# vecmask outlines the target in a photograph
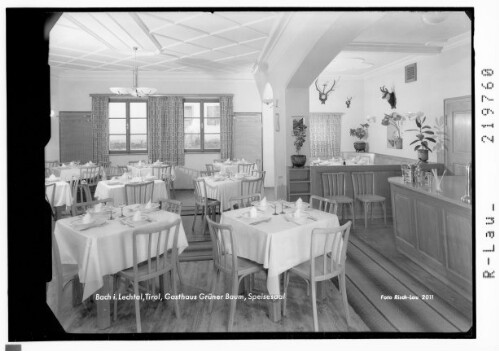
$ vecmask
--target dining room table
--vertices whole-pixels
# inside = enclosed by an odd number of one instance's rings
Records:
[[[156,163],[139,163],[127,166],[128,171],[131,173],[132,177],[145,177],[151,175],[153,175],[153,167],[157,167],[166,166],[167,164],[159,162],[154,162]],[[176,178],[175,177],[175,171],[173,165],[170,170],[172,179]]]
[[[51,187],[46,188],[46,195],[48,200],[52,207],[58,207],[63,206],[70,207],[72,204],[72,199],[71,188],[69,183],[60,179],[51,180],[50,178],[46,178],[45,185],[55,184],[55,188],[54,201],[55,202],[51,203],[52,197],[52,191]]]
[[[89,162],[83,165],[73,163],[63,164],[61,166],[53,167],[51,169],[52,174],[64,181],[69,181],[75,178],[79,178],[81,174],[81,167],[98,167],[98,165]]]
[[[219,201],[221,210],[225,210],[230,209],[230,198],[235,197],[241,196],[241,184],[244,179],[252,180],[253,179],[258,179],[258,176],[249,176],[241,174],[237,174],[231,175],[223,175],[217,174],[212,176],[202,177],[205,181],[206,185],[206,196],[211,199],[215,199]]]
[[[149,213],[142,205],[130,205],[122,208],[110,207],[101,207],[101,213],[94,213],[91,224],[83,225],[83,216],[64,218],[57,221],[55,226],[54,233],[59,250],[62,264],[78,264],[78,277],[84,286],[82,301],[95,294],[102,296],[112,296],[113,290],[111,275],[133,266],[133,231],[137,228],[145,228],[149,225],[168,225],[181,217],[177,214],[161,210],[155,205]],[[110,326],[110,299],[95,299],[97,307],[97,325],[99,329],[104,329]],[[188,243],[183,226],[181,221],[179,230],[178,245],[179,254],[188,247]],[[147,259],[147,243],[137,241],[139,263]],[[133,222],[133,213],[142,210],[142,222]],[[170,234],[168,248],[172,248],[174,237]],[[164,247],[164,242],[159,244]],[[156,248],[152,247],[154,253]]]
[[[233,161],[227,160],[229,161],[219,162],[213,162],[212,164],[215,170],[222,173],[233,174],[235,174],[239,172],[239,165],[245,165],[252,164],[252,162],[244,161],[246,160]],[[253,169],[254,170],[258,170],[257,164],[255,162]]]
[[[153,180],[154,182],[154,186],[152,196],[152,202],[157,202],[161,199],[169,198],[169,194],[167,190],[165,182],[154,177],[146,177],[131,179],[125,179],[125,177],[120,177],[122,178],[99,181],[96,188],[94,196],[98,199],[104,199],[111,198],[115,206],[117,206],[125,204],[125,184],[139,184],[143,182]]]
[[[306,203],[301,204],[303,208],[296,214],[296,203],[281,201],[268,201],[266,208],[261,208],[256,202],[257,216],[251,219],[251,208],[246,208],[224,212],[221,217],[221,224],[232,226],[234,239],[237,244],[237,255],[241,257],[263,265],[267,272],[266,286],[269,294],[274,297],[270,314],[272,320],[277,323],[281,318],[281,291],[280,286],[281,274],[293,267],[311,259],[311,236],[314,228],[328,228],[340,226],[337,215],[310,208]],[[315,240],[314,257],[318,256],[323,253],[324,240]]]

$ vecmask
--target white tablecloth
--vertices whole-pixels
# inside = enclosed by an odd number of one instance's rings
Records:
[[[110,181],[100,181],[97,185],[94,196],[98,199],[112,198],[114,202],[114,206],[125,204],[125,187],[124,182],[116,185],[109,185],[108,182]],[[166,184],[161,180],[154,180],[154,187],[152,197],[152,202],[158,202],[160,199],[169,198],[168,193],[166,189]]]
[[[222,163],[216,162],[213,163],[214,169],[223,173],[227,173],[229,172],[233,174],[238,173],[238,165],[241,164],[250,164],[247,162],[240,162]],[[253,170],[259,170],[255,162]]]
[[[268,270],[267,288],[270,294],[276,295],[280,293],[279,280],[279,275],[289,269],[310,259],[311,232],[315,228],[335,227],[339,225],[338,216],[312,209],[307,213],[318,221],[308,219],[304,224],[300,225],[285,220],[283,215],[272,215],[273,209],[270,205],[265,214],[271,217],[271,222],[254,225],[249,225],[253,220],[238,217],[243,213],[250,210],[246,208],[222,213],[221,223],[232,226],[238,250],[238,256],[248,259],[261,264]],[[322,250],[323,241],[317,240],[317,256]],[[282,208],[278,204],[278,213]],[[293,210],[284,209],[288,212]]]
[[[78,177],[80,176],[80,167],[76,167],[65,166],[61,167],[55,167],[51,169],[54,175],[61,178],[61,180],[65,181],[69,181],[73,179],[73,176]]]
[[[55,191],[54,204],[50,204],[55,207],[60,206],[72,206],[72,198],[71,189],[69,183],[63,181],[59,181],[55,182],[56,188],[55,186]],[[46,195],[50,202],[52,199],[52,188],[50,187],[46,189]],[[51,184],[51,183],[46,182],[46,185]]]
[[[213,199],[220,201],[222,210],[230,209],[230,205],[229,201],[231,197],[236,197],[241,195],[241,180],[231,179],[228,178],[224,180],[219,181],[215,181],[213,177],[204,177],[206,184],[207,197]]]
[[[84,285],[83,299],[87,298],[103,286],[103,277],[133,266],[133,228],[122,224],[117,220],[108,221],[105,225],[88,229],[84,231],[79,231],[73,228],[71,224],[75,217],[62,219],[56,222],[55,235],[60,252],[62,264],[78,264],[79,278]],[[170,223],[180,217],[176,214],[164,211],[157,211],[149,214],[150,218],[158,222]],[[179,230],[178,245],[180,254],[188,245],[188,244],[182,223]],[[145,247],[141,255],[139,261],[146,260],[147,250]],[[173,244],[173,235],[170,235],[169,249]]]
[[[147,164],[149,165],[136,166],[138,165],[128,165],[127,167],[129,171],[132,175],[134,177],[145,177],[149,175],[153,175],[152,170],[153,165]],[[175,173],[173,165],[171,169],[171,174],[174,180],[175,176]],[[161,166],[163,165],[157,165],[159,166],[157,167]]]

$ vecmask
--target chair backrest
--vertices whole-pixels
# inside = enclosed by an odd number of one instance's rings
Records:
[[[264,171],[252,170],[251,173],[252,176],[257,176],[262,179],[262,180],[264,184],[265,179],[266,171]]]
[[[182,202],[178,201],[179,200],[167,199],[161,199],[159,201],[160,203],[160,207],[162,210],[174,213],[181,215],[182,207]]]
[[[324,197],[341,196],[345,196],[346,190],[346,185],[345,180],[346,174],[342,172],[340,173],[322,173],[323,195]]]
[[[197,203],[201,203],[205,204],[206,202],[206,183],[204,179],[202,178],[194,178],[193,181],[194,194],[195,202]]]
[[[52,212],[53,217],[55,218],[55,214],[56,214],[54,207],[55,196],[56,188],[56,184],[54,183],[50,183],[52,184],[46,184],[45,187],[45,196],[48,203],[50,204]]]
[[[240,191],[241,196],[243,196],[251,194],[260,193],[262,192],[263,185],[263,181],[262,177],[257,179],[243,179],[241,182],[241,193]]]
[[[150,182],[145,182],[134,184],[125,184],[125,202],[127,205],[134,204],[144,204],[152,201],[152,197],[154,188],[154,181],[148,181]]]
[[[325,212],[335,214],[337,213],[337,202],[328,198],[320,197],[316,195],[312,195],[310,198],[310,206],[315,209]]]
[[[57,161],[45,161],[45,167],[47,168],[51,168],[59,166],[59,161],[55,160]]]
[[[342,226],[329,228],[319,228],[313,229],[310,249],[311,265],[310,277],[315,279],[313,280],[322,280],[331,278],[339,274],[345,267],[346,253],[349,240],[351,221],[349,221]],[[319,258],[322,256],[322,260],[319,260],[323,265],[322,269],[317,270],[315,267],[317,254],[317,248],[322,248]],[[322,272],[323,274],[315,275],[316,271]]]
[[[199,177],[204,177],[211,176],[215,175],[215,172],[213,171],[199,171]]]
[[[219,224],[206,217],[207,218],[210,235],[213,245],[213,258],[215,267],[226,273],[230,273],[235,276],[237,275],[238,265],[237,246],[232,230],[232,226]]]
[[[252,206],[251,203],[255,201],[261,201],[261,194],[252,194],[248,195],[235,197],[230,197],[229,202],[230,209],[237,209],[244,208]]]
[[[240,163],[239,165],[238,163],[238,173],[243,173],[250,174],[253,169],[254,169],[256,164],[255,163],[251,163],[245,164]]]
[[[113,204],[113,199],[109,198],[105,198],[107,199],[97,200],[92,200],[84,202],[73,203],[72,208],[72,216],[75,216],[80,215],[86,212],[87,210],[95,205],[100,203],[105,204]]]
[[[133,231],[133,263],[134,279],[142,281],[155,278],[162,275],[171,270],[176,271],[176,264],[178,253],[178,237],[181,220],[180,217],[173,222],[166,225],[150,225],[138,228]],[[147,262],[147,271],[139,275],[139,263]],[[172,240],[172,244],[169,249],[168,245]],[[148,254],[144,255],[145,251]],[[173,239],[169,239],[173,236]]]
[[[93,201],[90,188],[86,181],[78,178],[74,177],[70,182],[71,191],[73,200],[71,209],[72,215],[76,215],[80,213],[86,210],[86,206],[81,204],[89,203]]]
[[[134,161],[130,161],[129,160],[128,165],[137,165],[140,161],[143,164],[147,164],[147,160],[136,160]]]
[[[45,167],[45,178],[50,177],[50,176],[52,173],[52,169],[47,167]]]
[[[214,158],[213,163],[222,163],[226,160],[219,159],[215,159]]]
[[[205,164],[206,170],[208,172],[214,172],[212,173],[216,172],[216,170],[213,164]]]
[[[117,166],[119,175],[123,175],[124,173],[128,172],[128,167],[124,165],[119,165]]]
[[[85,179],[87,183],[87,184],[92,186],[97,184],[99,180],[99,176],[101,175],[101,167],[99,166],[82,166],[80,169],[80,179]]]
[[[159,179],[166,181],[166,180],[170,179],[172,174],[171,169],[172,171],[172,166],[170,165],[154,165],[151,167],[151,171],[152,175]]]
[[[375,189],[374,188],[374,172],[352,172],[351,176],[352,178],[353,188],[354,192],[354,196],[361,195],[370,195],[374,194]]]

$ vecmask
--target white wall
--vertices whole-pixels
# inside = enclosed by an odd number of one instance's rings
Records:
[[[273,187],[275,183],[275,171],[274,148],[274,106],[270,106],[263,104],[262,107],[262,132],[263,141],[262,139],[263,147],[263,168],[266,172],[265,182],[264,187]]]
[[[381,71],[365,79],[364,86],[364,115],[373,115],[378,117],[376,124],[371,126],[369,130],[369,151],[372,152],[414,159],[418,158],[413,146],[408,145],[414,140],[415,132],[403,132],[403,149],[399,150],[388,148],[386,139],[387,131],[380,123],[385,113],[389,114],[395,111],[400,113],[421,111],[425,113],[431,126],[435,125],[434,120],[444,115],[444,99],[462,96],[471,95],[471,72],[472,68],[470,46],[466,44],[443,52],[439,55],[419,58],[411,62],[417,62],[417,82],[405,83],[404,68],[407,63]],[[397,110],[392,110],[386,100],[382,100],[380,89],[384,84],[390,90],[394,86],[397,99]],[[416,128],[415,122],[409,121],[404,123],[402,130]],[[430,153],[429,161],[436,162],[436,153]]]
[[[353,142],[357,140],[355,137],[350,136],[349,132],[350,128],[358,128],[360,123],[365,123],[364,104],[364,84],[363,79],[346,77],[341,77],[337,83],[334,91],[330,93],[324,105],[319,101],[319,94],[314,84],[311,85],[309,91],[310,113],[343,113],[341,120],[341,142],[340,151],[354,151]],[[350,108],[347,108],[345,102],[348,97],[352,97]],[[332,80],[333,76],[329,77],[321,76],[319,79],[319,83],[326,79]],[[319,84],[319,88],[323,88]]]
[[[155,87],[159,94],[192,95],[205,94],[233,94],[234,112],[261,112],[261,100],[254,80],[248,79],[216,79],[208,77],[196,78],[165,77],[159,78],[152,72],[140,72],[140,85]],[[103,73],[98,75],[92,72],[87,74],[83,73],[73,76],[67,74],[53,75],[51,79],[52,93],[52,108],[58,111],[91,111],[91,99],[90,94],[108,94],[110,86],[130,86],[132,74],[114,73]],[[200,170],[205,169],[205,164],[212,162],[212,160],[221,157],[217,154],[186,154],[186,167]],[[59,129],[58,118],[52,118],[52,137],[46,148],[46,159],[59,159],[59,142],[58,137]],[[148,155],[119,156],[111,156],[110,159],[113,164],[126,164],[129,160],[146,159]]]

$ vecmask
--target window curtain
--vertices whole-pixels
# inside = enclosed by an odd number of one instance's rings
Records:
[[[109,97],[105,96],[92,96],[92,113],[91,117],[92,123],[93,145],[93,161],[97,163],[100,162],[109,162],[109,143],[108,120]]]
[[[153,161],[157,160],[166,161],[175,165],[185,165],[184,144],[183,97],[177,96],[158,96],[158,97],[148,97],[148,157]]]
[[[331,158],[340,156],[341,136],[341,113],[312,113],[310,116],[310,136],[311,158],[318,158],[329,159]]]
[[[233,96],[220,96],[220,118],[221,116],[220,129],[221,134],[220,137],[220,147],[221,159],[233,158],[233,120],[234,116],[233,109]]]

